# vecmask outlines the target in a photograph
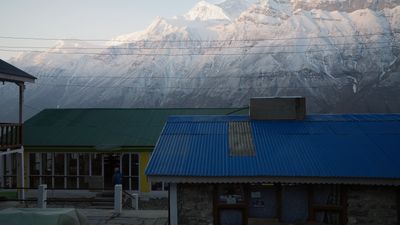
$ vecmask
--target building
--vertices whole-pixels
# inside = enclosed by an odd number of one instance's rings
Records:
[[[400,206],[400,114],[330,115],[305,115],[305,101],[301,98],[292,98],[271,99],[252,99],[250,106],[250,116],[173,116],[168,119],[146,170],[146,174],[151,182],[164,182],[169,183],[170,224],[212,224],[216,225],[301,224],[399,224]]]
[[[166,108],[162,109],[45,109],[24,123],[25,166],[26,182],[28,187],[37,188],[39,184],[47,184],[48,189],[54,189],[60,194],[73,193],[90,197],[88,190],[101,190],[112,189],[112,178],[115,167],[119,167],[123,174],[123,189],[143,193],[166,195],[164,183],[148,183],[144,172],[151,154],[167,117],[171,115],[218,115],[247,113],[248,109],[217,108],[213,109],[179,109]]]
[[[33,83],[36,79],[35,77],[8,63],[0,59],[0,82],[4,83],[7,82],[16,84],[19,88],[19,106],[18,123],[4,122],[0,123],[0,172],[0,187],[9,186],[18,186],[24,188],[24,174],[22,168],[24,158],[22,156],[24,152],[23,139],[23,111],[25,82]],[[20,198],[25,198],[23,189],[20,189]],[[17,179],[17,174],[19,174],[20,179]]]

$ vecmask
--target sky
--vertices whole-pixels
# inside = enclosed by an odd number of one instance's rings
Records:
[[[2,2],[0,10],[0,36],[36,37],[59,38],[104,39],[110,39],[116,36],[133,32],[145,29],[157,15],[168,18],[178,15],[182,15],[193,7],[199,0],[11,0]],[[0,46],[50,46],[55,42],[26,40],[13,40],[0,38]],[[0,58],[6,60],[15,55],[15,53],[9,53],[0,51]],[[223,0],[206,0],[215,4]]]

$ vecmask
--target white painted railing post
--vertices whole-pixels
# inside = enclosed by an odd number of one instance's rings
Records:
[[[131,198],[131,202],[132,206],[134,206],[136,211],[137,210],[139,209],[139,195],[136,193],[132,194],[132,195],[134,198],[135,199]]]
[[[121,213],[122,211],[122,185],[120,184],[116,184],[114,188],[114,211],[118,213]]]
[[[39,184],[38,191],[38,208],[46,208],[47,206],[47,184],[41,184],[40,186]]]

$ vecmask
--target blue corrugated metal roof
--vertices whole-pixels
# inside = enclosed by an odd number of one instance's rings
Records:
[[[246,116],[175,116],[169,118],[160,137],[146,171],[148,176],[232,177],[263,176],[300,177],[338,177],[361,178],[400,178],[400,114],[366,114],[364,115],[314,115],[300,121],[252,121]],[[252,156],[229,156],[228,126],[231,121],[248,121],[251,126],[256,155]]]

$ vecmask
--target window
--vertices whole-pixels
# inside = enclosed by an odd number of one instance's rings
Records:
[[[250,198],[248,202],[249,206],[248,205],[248,210],[249,218],[258,218],[256,219],[264,218],[262,219],[269,218],[276,218],[277,214],[277,188],[273,185],[250,185],[249,189],[250,193]]]
[[[219,185],[218,188],[218,202],[224,204],[235,204],[244,203],[244,190],[242,185],[238,184],[233,184],[229,185]]]
[[[92,155],[91,153],[91,167],[92,171],[91,175],[94,176],[101,176],[102,174],[102,155],[97,153],[93,153]]]
[[[65,153],[55,153],[54,156],[54,188],[65,188],[65,165]]]
[[[339,185],[318,185],[313,187],[313,202],[312,209],[314,216],[313,220],[317,222],[322,224],[333,225],[339,225],[344,223],[343,209],[345,202],[343,195],[343,188]]]
[[[53,165],[52,160],[53,162],[53,153],[38,153],[41,154],[41,172],[40,183],[43,184],[47,184],[48,189],[53,187],[52,175],[53,171],[52,167]]]
[[[159,182],[152,182],[151,185],[151,191],[168,191],[169,185],[167,183]]]
[[[54,165],[55,171],[55,175],[60,175],[64,176],[65,162],[64,157],[65,159],[65,154],[63,153],[55,153],[54,161],[55,161]]]
[[[285,223],[305,223],[308,218],[308,191],[307,186],[301,185],[282,185],[282,216],[281,220]]]
[[[139,155],[137,154],[127,153],[123,153],[121,159],[121,170],[123,177],[122,184],[124,189],[129,190],[139,190]]]
[[[40,179],[41,169],[40,159],[41,155],[40,153],[30,153],[29,156],[29,186],[33,188],[37,188],[40,183],[41,183]]]

